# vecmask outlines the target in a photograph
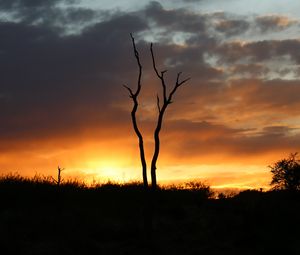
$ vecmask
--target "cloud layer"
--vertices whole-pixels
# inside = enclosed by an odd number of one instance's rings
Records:
[[[103,142],[102,146],[111,148],[111,144],[121,144],[114,149],[120,154],[125,153],[129,145],[133,152],[136,141],[131,129],[130,116],[131,102],[122,85],[127,84],[132,87],[136,86],[137,68],[132,49],[129,33],[133,33],[136,38],[144,70],[141,104],[139,119],[150,147],[156,112],[156,94],[160,87],[152,69],[149,51],[149,41],[155,41],[155,51],[159,68],[168,70],[168,86],[172,87],[177,72],[184,71],[183,75],[192,77],[191,82],[180,90],[167,113],[163,134],[163,150],[162,159],[165,164],[176,165],[177,161],[188,165],[218,160],[226,162],[245,162],[250,158],[262,164],[264,155],[280,155],[299,150],[300,146],[299,126],[300,122],[300,67],[299,39],[294,37],[286,38],[287,31],[293,32],[299,29],[298,20],[282,15],[259,13],[248,17],[219,11],[207,13],[194,12],[186,8],[167,8],[158,2],[152,2],[139,9],[132,11],[94,9],[80,6],[80,1],[65,0],[43,1],[1,0],[0,5],[0,70],[0,112],[1,124],[0,128],[1,152],[15,154],[23,150],[36,151],[46,148],[47,154],[56,149],[59,142],[49,146],[49,141],[60,141],[69,149],[77,143],[82,145],[82,140]],[[1,168],[10,166],[3,158],[0,162]]]

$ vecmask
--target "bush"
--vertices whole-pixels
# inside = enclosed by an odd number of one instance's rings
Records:
[[[271,184],[275,190],[288,190],[293,191],[300,190],[300,161],[297,157],[297,153],[292,153],[289,157],[278,161],[269,168],[271,168],[272,178]]]

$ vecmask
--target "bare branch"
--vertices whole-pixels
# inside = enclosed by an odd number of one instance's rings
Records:
[[[177,74],[176,85],[174,85],[178,87],[186,82],[191,79],[190,77],[182,81],[179,81],[180,77],[182,73],[183,72],[180,72]]]
[[[125,85],[122,85],[129,91],[130,97],[131,98],[135,97],[134,96],[134,94],[131,88]]]
[[[139,68],[139,72],[137,84],[138,85],[137,88],[136,92],[134,94],[135,96],[139,96],[138,95],[141,89],[141,83],[142,71],[142,67],[139,56],[139,53],[136,47],[135,40],[131,32],[130,34],[132,41],[132,43],[134,51],[134,54]]]
[[[136,58],[138,62],[139,67],[141,65],[140,62],[139,57],[139,53],[136,48],[135,42],[135,38],[133,36],[131,32],[130,34],[132,41],[134,52]]]
[[[180,86],[191,79],[190,77],[188,78],[187,78],[179,83],[178,82],[178,86]]]
[[[176,83],[176,87],[179,83],[179,80],[182,73],[183,72],[178,72],[177,74]]]
[[[157,76],[161,79],[162,77],[159,73],[156,66],[155,59],[153,51],[153,43],[151,43],[150,46],[150,48],[152,60],[154,70]]]
[[[160,75],[157,69],[153,50],[153,45],[151,42],[150,46],[151,56],[152,58],[153,68],[156,74],[161,81],[161,83],[163,90],[163,100],[165,104],[167,101],[166,90],[166,86],[164,78],[164,74],[168,71],[166,70],[161,71],[161,73]]]
[[[183,72],[179,72],[177,75],[176,82],[174,87],[170,93],[167,101],[169,105],[170,104],[173,102],[171,101],[173,96],[178,88],[186,82],[192,78],[189,78],[182,80],[184,81],[179,81],[180,77],[182,73]]]
[[[61,172],[65,170],[65,168],[60,168],[58,165],[58,168]]]

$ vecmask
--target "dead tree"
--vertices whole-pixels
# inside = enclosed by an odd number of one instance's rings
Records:
[[[164,115],[167,108],[172,102],[173,95],[176,93],[177,89],[190,79],[190,78],[185,79],[181,81],[180,80],[181,72],[178,73],[177,76],[175,84],[172,90],[168,93],[167,92],[167,88],[164,75],[167,71],[167,70],[162,71],[159,73],[156,66],[155,57],[153,51],[153,45],[151,42],[150,48],[152,60],[153,68],[157,76],[161,82],[162,90],[162,107],[160,103],[160,98],[157,94],[157,101],[158,115],[157,124],[154,133],[154,141],[155,143],[154,152],[151,163],[151,186],[154,191],[157,187],[156,170],[157,169],[156,165],[158,158],[160,150],[160,133],[162,126]]]
[[[60,186],[61,182],[62,182],[61,173],[64,169],[63,167],[63,169],[58,166],[57,171],[58,169],[57,176],[57,180],[55,180],[52,176],[52,178],[57,185],[58,186]]]
[[[132,89],[125,85],[123,86],[129,91],[129,95],[133,102],[133,107],[131,113],[132,122],[134,130],[138,138],[139,142],[140,157],[142,166],[142,168],[143,184],[145,188],[148,188],[147,171],[147,166],[145,156],[144,146],[143,137],[138,127],[136,118],[136,114],[138,107],[138,97],[141,90],[141,88],[142,66],[140,61],[139,54],[136,48],[134,37],[130,34],[132,41],[134,52],[135,57],[138,65],[139,71],[137,83],[137,87],[135,92],[132,91]]]
[[[158,115],[157,124],[154,133],[154,141],[155,143],[154,152],[151,163],[151,184],[152,190],[156,190],[157,186],[156,169],[156,165],[158,158],[160,150],[160,132],[162,127],[164,115],[168,105],[172,103],[172,99],[178,88],[190,79],[190,78],[185,79],[180,81],[181,72],[178,73],[173,89],[167,94],[167,87],[164,76],[167,70],[165,70],[160,72],[157,70],[155,58],[153,50],[153,45],[151,42],[150,49],[152,60],[153,68],[157,76],[161,82],[162,90],[162,106],[160,102],[160,98],[157,94],[157,101]],[[124,86],[129,92],[130,98],[132,98],[134,105],[131,113],[132,121],[135,132],[139,139],[139,144],[141,161],[143,169],[143,176],[144,186],[148,188],[147,175],[147,169],[144,151],[143,138],[141,133],[138,128],[136,120],[136,114],[138,106],[138,98],[141,88],[142,67],[140,61],[139,54],[136,48],[134,37],[130,34],[132,41],[135,57],[138,63],[139,71],[137,86],[137,90],[133,93],[132,89],[125,85]]]

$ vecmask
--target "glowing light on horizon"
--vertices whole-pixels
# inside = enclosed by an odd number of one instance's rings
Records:
[[[132,171],[132,167],[131,169],[126,162],[122,161],[118,161],[110,159],[103,159],[99,160],[93,160],[89,161],[86,163],[87,167],[87,170],[83,171],[83,173],[87,173],[95,179],[101,181],[107,181],[126,182],[130,181],[134,179],[138,179],[139,176]]]

